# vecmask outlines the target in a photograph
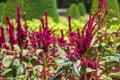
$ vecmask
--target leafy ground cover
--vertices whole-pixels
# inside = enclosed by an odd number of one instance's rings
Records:
[[[9,18],[10,17],[6,17],[6,27],[5,29],[3,25],[0,25],[0,79],[3,80],[119,80],[120,78],[120,30],[119,25],[110,25],[112,26],[106,25],[108,24],[104,22],[105,15],[107,15],[107,11],[105,3],[100,0],[102,4],[97,12],[93,15],[89,16],[89,19],[83,27],[83,22],[82,22],[78,20],[71,20],[71,18],[69,15],[68,19],[68,23],[64,22],[56,24],[50,20],[48,22],[48,14],[46,11],[44,17],[39,17],[39,20],[28,21],[26,20],[26,16],[25,14],[23,19],[22,20],[19,5],[17,8],[17,17],[16,22],[12,22]]]

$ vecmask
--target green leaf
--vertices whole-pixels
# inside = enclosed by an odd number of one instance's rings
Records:
[[[32,54],[30,58],[30,62],[34,67],[36,64],[37,56],[33,55]]]
[[[86,68],[86,72],[88,73],[96,71],[95,70],[91,68]]]
[[[14,50],[18,51],[16,52],[21,52],[21,50],[19,46],[17,45],[12,45],[14,46]]]
[[[28,58],[27,58],[23,56],[22,59],[25,63],[29,63],[29,62]]]
[[[87,71],[86,73],[86,65],[82,65],[81,68],[81,70],[80,70],[82,74],[82,75],[86,75]]]
[[[84,57],[88,59],[91,59],[91,57],[96,57],[97,56],[95,47],[91,47],[85,52]]]
[[[105,75],[103,75],[98,79],[103,80],[114,80],[112,78]]]
[[[13,69],[7,69],[3,71],[2,74],[4,76],[5,76],[9,75],[12,70]]]
[[[58,52],[60,56],[64,59],[66,59],[66,54],[64,50],[63,50],[57,45]]]
[[[17,74],[18,76],[23,75],[24,71],[24,68],[22,66],[17,69]]]
[[[109,76],[113,78],[120,79],[120,72],[115,72],[117,73],[110,73]]]
[[[55,60],[56,63],[59,64],[64,64],[65,62],[65,60],[61,60],[63,59],[59,60]]]
[[[38,73],[42,72],[43,68],[43,66],[41,65],[36,65],[33,69],[33,74],[40,74]]]
[[[61,66],[63,67],[59,68],[53,77],[48,80],[55,80],[56,77],[59,76],[60,73],[68,67],[66,66]]]
[[[65,66],[70,65],[73,63],[71,61],[66,59],[67,60],[62,59],[60,60],[55,60],[55,62],[59,65]]]
[[[42,52],[44,51],[41,49],[37,49],[36,51],[36,55],[38,55]]]
[[[12,68],[18,68],[20,65],[19,59],[18,61],[17,59],[13,61],[12,64]]]
[[[16,80],[26,80],[27,75],[22,75],[18,77],[17,76]]]
[[[5,68],[9,68],[11,65],[13,58],[13,56],[9,55],[6,56],[2,59],[2,63]]]
[[[112,61],[116,61],[119,62],[120,58],[120,54],[113,54],[115,55],[107,56],[104,58],[110,60]]]
[[[37,77],[33,77],[31,78],[29,79],[31,80],[41,80]]]
[[[81,66],[79,66],[81,62],[80,61],[79,59],[78,61],[75,61],[77,62],[73,64],[73,68],[72,73],[75,77],[80,77],[80,73],[79,73],[81,69]]]
[[[23,49],[22,54],[24,56],[30,51],[26,49]]]

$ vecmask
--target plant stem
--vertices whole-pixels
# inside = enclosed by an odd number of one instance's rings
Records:
[[[47,58],[47,54],[45,52],[43,55],[44,59],[44,63],[43,61],[44,66],[43,70],[46,72],[48,71]],[[48,76],[46,75],[45,74],[45,79],[42,80],[48,80]]]

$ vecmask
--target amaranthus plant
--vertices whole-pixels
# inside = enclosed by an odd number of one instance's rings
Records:
[[[105,39],[108,35],[107,30],[108,27],[104,24],[104,19],[108,12],[106,6],[106,0],[99,0],[99,10],[93,15],[91,15],[88,21],[82,29],[83,30],[78,29],[77,32],[75,32],[72,30],[71,23],[71,19],[72,18],[68,17],[69,26],[69,30],[68,32],[69,42],[65,44],[63,36],[64,35],[63,33],[60,41],[58,42],[62,44],[59,44],[59,46],[63,45],[63,41],[64,43],[64,47],[60,47],[62,48],[58,51],[62,52],[60,54],[62,58],[62,59],[56,61],[59,65],[63,65],[62,66],[55,75],[50,79],[52,80],[58,78],[55,76],[58,76],[60,78],[59,76],[61,75],[67,78],[64,79],[75,80],[94,80],[109,79],[113,79],[116,77],[110,77],[111,73],[108,78],[107,78],[105,74],[109,72],[112,72],[113,69],[115,68],[119,75],[119,68],[115,66],[114,67],[112,66],[105,66],[105,64],[100,64],[106,60],[108,60],[108,58],[101,57],[99,56],[100,54],[98,50],[96,49],[96,45],[98,45],[99,41],[104,37]],[[104,26],[106,29],[103,34],[100,35],[99,32]],[[119,57],[118,60],[116,63],[119,63]],[[99,34],[99,35],[97,38],[96,35]],[[117,80],[120,77],[116,78]],[[67,46],[67,51],[66,49]],[[109,63],[108,61],[107,63]],[[65,74],[67,75],[64,75]]]
[[[15,28],[15,26],[12,20],[8,17],[6,17],[6,24],[7,28],[6,30],[2,24],[0,24],[0,80],[54,80],[119,80],[120,78],[120,53],[120,38],[119,40],[120,34],[120,29],[116,30],[115,32],[109,33],[109,29],[107,24],[105,22],[104,24],[104,19],[107,15],[106,0],[99,0],[99,10],[93,15],[88,15],[90,16],[88,21],[82,29],[81,27],[76,30],[75,30],[71,27],[73,27],[71,23],[71,18],[69,15],[68,20],[68,26],[69,24],[68,30],[66,35],[66,30],[61,30],[61,36],[55,36],[55,30],[50,29],[50,27],[48,23],[48,14],[46,11],[44,17],[40,16],[39,19],[40,24],[39,29],[38,31],[30,31],[27,22],[26,23],[27,17],[25,13],[22,20],[21,16],[20,8],[21,7],[17,6],[17,13],[16,24],[17,28]]]
[[[43,80],[48,80],[53,74],[55,72],[53,67],[54,65],[57,67],[54,62],[55,57],[54,52],[55,54],[54,45],[55,44],[57,38],[53,36],[53,33],[56,31],[52,31],[48,26],[48,14],[46,11],[45,15],[45,19],[41,17],[40,19],[42,26],[41,24],[40,28],[38,32],[32,32],[28,31],[27,27],[28,27],[26,23],[26,15],[24,15],[24,20],[25,22],[23,26],[21,20],[21,17],[20,8],[21,7],[17,6],[17,21],[16,19],[17,28],[15,31],[14,26],[14,25],[10,19],[8,18],[10,17],[6,17],[6,21],[8,28],[8,29],[4,31],[4,29],[1,24],[0,27],[0,32],[1,30],[0,41],[0,56],[2,56],[0,59],[2,59],[2,63],[0,63],[0,67],[2,72],[2,74],[0,74],[0,77],[2,77],[5,79],[20,79],[24,78],[28,80],[29,79],[35,79],[39,78]],[[5,35],[5,32],[8,32],[8,35]],[[7,38],[5,37],[10,36]]]

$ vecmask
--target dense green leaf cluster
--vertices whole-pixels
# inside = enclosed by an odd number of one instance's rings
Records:
[[[34,18],[38,18],[38,16],[43,16],[45,11],[48,11],[50,17],[51,16],[55,22],[59,22],[59,18],[57,10],[57,7],[56,0],[45,0],[47,1],[39,0],[35,0],[37,1],[31,0],[25,0],[24,3],[24,8],[21,10],[24,10],[22,11],[26,13],[28,17],[26,18],[30,19]]]
[[[84,4],[83,3],[79,3],[78,5],[79,11],[81,16],[84,16],[86,13],[86,9]]]
[[[0,20],[2,18],[4,6],[4,3],[0,3]]]
[[[67,14],[67,16],[71,16],[73,18],[77,19],[81,16],[85,16],[86,14],[86,9],[84,4],[83,3],[79,3],[78,5],[73,3],[73,5],[72,3],[68,9],[67,10],[66,16]]]
[[[49,16],[51,16],[55,22],[59,22],[59,18],[57,10],[57,7],[56,0],[46,0],[48,1],[39,0],[33,1],[35,0],[7,0],[6,4],[5,2],[5,7],[3,11],[3,15],[2,16],[0,11],[0,14],[3,18],[2,19],[5,24],[5,17],[8,16],[12,19],[16,18],[16,6],[20,5],[21,6],[22,14],[27,14],[28,17],[26,18],[30,20],[33,18],[38,18],[39,16],[43,16],[45,11],[48,11],[49,12]],[[2,8],[1,6],[0,8]]]

